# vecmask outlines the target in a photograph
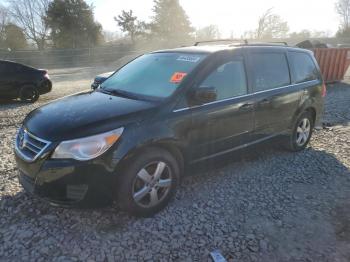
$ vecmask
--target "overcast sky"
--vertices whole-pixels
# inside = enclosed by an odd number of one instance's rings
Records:
[[[257,20],[262,13],[269,8],[274,7],[273,12],[279,14],[282,18],[288,22],[291,31],[299,31],[303,29],[322,31],[329,31],[332,35],[338,30],[339,20],[334,7],[336,0],[292,0],[288,1],[284,0],[216,0],[212,1],[204,0],[179,0],[188,15],[193,26],[197,28],[212,24],[218,25],[224,37],[229,37],[232,31],[235,37],[240,37],[243,32],[249,30],[256,28]],[[139,18],[143,20],[149,21],[152,14],[153,0],[88,0],[89,3],[93,3],[95,7],[95,14],[96,20],[102,24],[105,30],[116,31],[117,27],[113,17],[117,15],[124,9],[132,9]]]

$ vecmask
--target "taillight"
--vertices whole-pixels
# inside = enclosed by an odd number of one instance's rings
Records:
[[[323,82],[322,89],[322,97],[325,97],[327,92],[326,86],[325,82]]]

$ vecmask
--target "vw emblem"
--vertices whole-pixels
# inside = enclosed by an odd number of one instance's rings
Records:
[[[22,150],[25,146],[24,137],[24,133],[22,130],[19,134],[19,146]]]

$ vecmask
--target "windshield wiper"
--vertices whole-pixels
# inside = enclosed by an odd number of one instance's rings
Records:
[[[103,93],[111,95],[116,96],[133,99],[136,100],[141,100],[153,102],[157,102],[161,101],[161,99],[157,97],[152,96],[148,96],[139,94],[132,93],[127,91],[116,89],[109,89],[101,88],[97,90]]]
[[[133,94],[126,91],[119,90],[115,89],[111,90],[109,89],[105,89],[101,88],[100,91],[107,94],[117,96],[126,98],[139,99],[139,97],[138,96]]]

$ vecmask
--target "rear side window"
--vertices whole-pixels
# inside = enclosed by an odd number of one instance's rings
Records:
[[[289,55],[292,67],[293,67],[293,79],[295,83],[300,83],[313,80],[318,79],[318,71],[314,63],[309,55],[304,53],[296,52],[290,52]]]
[[[255,91],[262,91],[284,86],[289,85],[290,81],[289,67],[288,66],[286,57],[284,53],[251,53],[251,62],[254,74],[253,79]]]

